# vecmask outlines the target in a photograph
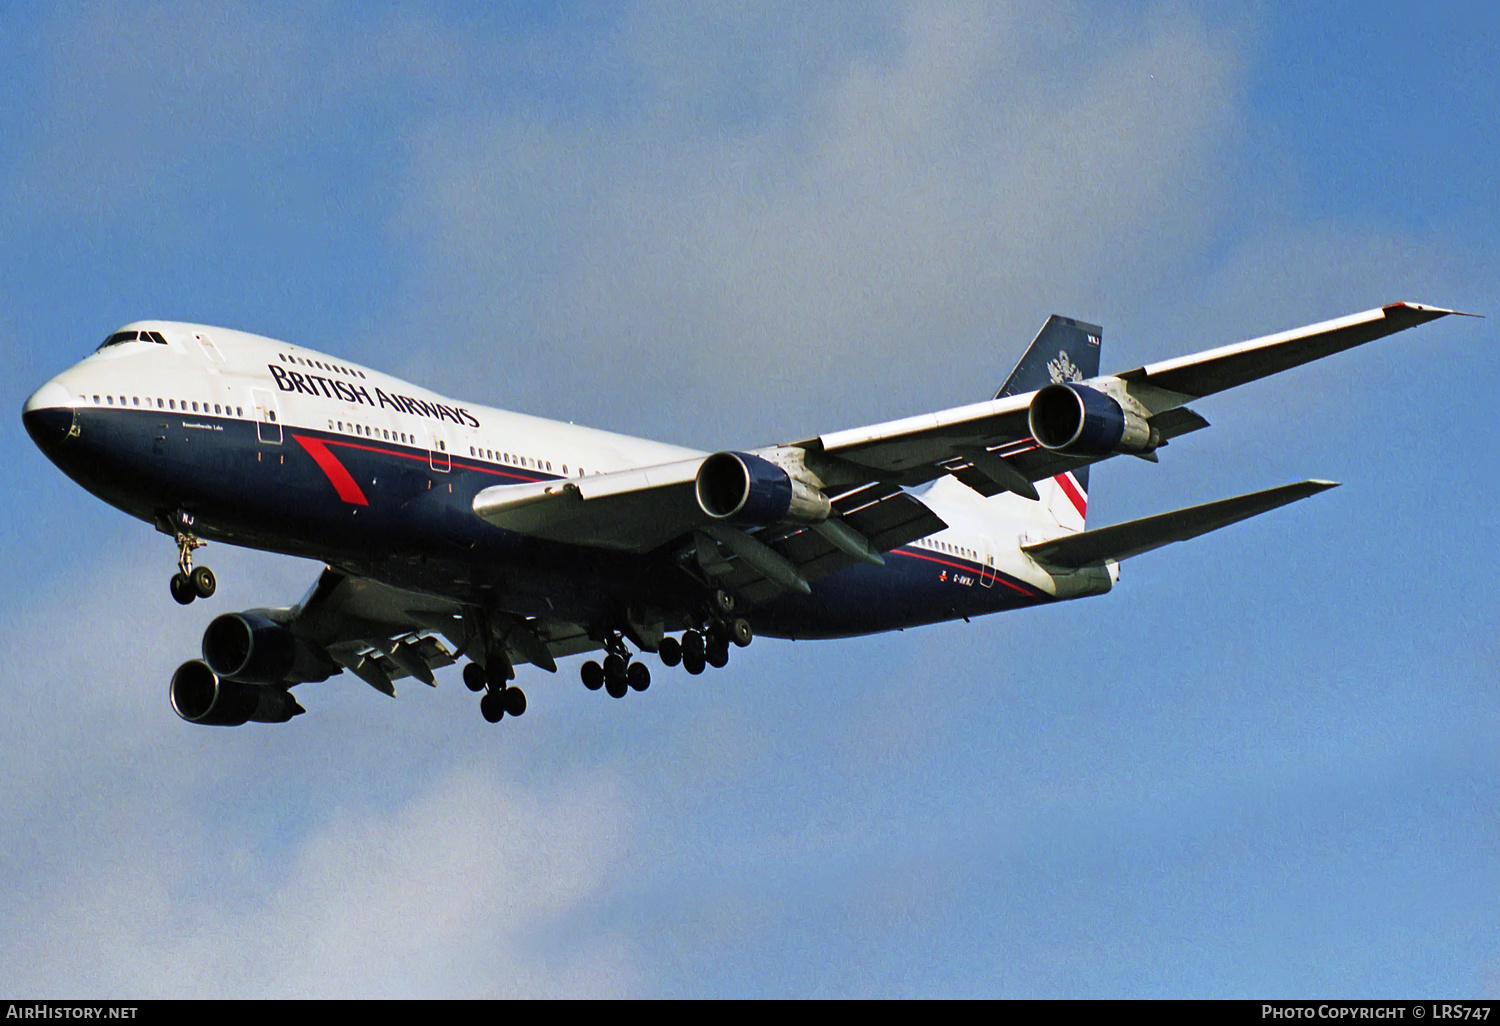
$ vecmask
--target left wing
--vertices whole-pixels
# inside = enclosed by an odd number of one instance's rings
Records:
[[[316,584],[296,607],[247,611],[286,627],[296,636],[318,646],[334,662],[383,693],[395,696],[395,682],[409,676],[435,687],[434,671],[468,657],[483,664],[489,651],[503,650],[513,666],[529,662],[555,672],[555,659],[598,647],[582,628],[568,621],[492,614],[486,619],[460,601],[405,589],[325,568]],[[485,638],[485,623],[497,636]]]

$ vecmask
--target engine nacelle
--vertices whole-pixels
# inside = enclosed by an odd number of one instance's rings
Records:
[[[174,711],[185,721],[205,725],[238,726],[250,721],[273,723],[285,722],[305,711],[288,691],[276,687],[221,679],[207,664],[200,660],[191,660],[181,665],[170,680],[170,698]]]
[[[337,672],[338,668],[321,649],[267,618],[251,611],[221,615],[211,622],[204,634],[202,642],[203,660],[216,675],[227,680],[258,684],[287,684],[322,681]]]
[[[704,513],[717,520],[733,520],[758,525],[771,525],[786,519],[814,522],[826,520],[831,512],[831,503],[818,487],[794,477],[781,467],[761,457],[740,452],[719,452],[704,460],[697,473],[696,486],[697,501]]]
[[[1147,420],[1135,412],[1127,409],[1108,394],[1081,384],[1051,384],[1038,391],[1029,408],[1028,421],[1031,435],[1043,448],[1071,455],[1090,456],[1146,452],[1160,444],[1160,439]]]

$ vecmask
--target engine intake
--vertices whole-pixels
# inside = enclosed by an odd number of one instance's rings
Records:
[[[203,660],[217,677],[241,682],[259,684],[288,684],[323,681],[339,669],[320,648],[294,634],[286,628],[253,611],[221,615],[211,622],[204,634],[202,642]]]
[[[1145,452],[1159,445],[1157,434],[1145,418],[1121,406],[1115,399],[1098,390],[1080,384],[1051,384],[1038,391],[1029,408],[1028,421],[1032,437],[1044,448],[1070,455],[1091,456]]]
[[[171,679],[169,694],[174,711],[184,720],[201,725],[238,726],[250,721],[273,723],[285,722],[305,711],[288,691],[272,686],[223,680],[202,660],[191,660],[181,665]]]
[[[706,458],[698,470],[696,481],[696,497],[701,510],[715,520],[734,520],[757,525],[771,525],[787,519],[815,522],[826,520],[832,509],[827,498],[818,487],[794,477],[781,467],[761,457],[741,452],[720,452]]]

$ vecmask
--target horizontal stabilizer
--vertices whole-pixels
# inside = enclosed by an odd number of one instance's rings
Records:
[[[1024,551],[1040,562],[1063,568],[1078,568],[1126,559],[1174,542],[1190,539],[1271,510],[1336,486],[1335,482],[1309,480],[1075,534],[1024,547]]]

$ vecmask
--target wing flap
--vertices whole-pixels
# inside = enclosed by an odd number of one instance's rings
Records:
[[[1075,569],[1126,559],[1168,544],[1193,538],[1335,487],[1335,482],[1308,480],[1067,536],[1022,547],[1024,551],[1040,562],[1058,567]]]

